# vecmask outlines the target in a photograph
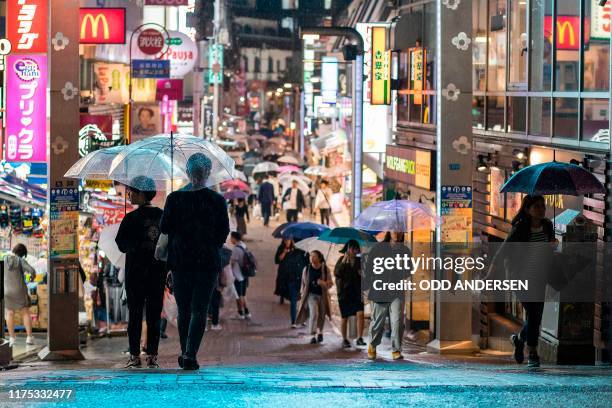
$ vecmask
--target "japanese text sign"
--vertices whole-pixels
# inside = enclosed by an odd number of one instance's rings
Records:
[[[43,55],[8,55],[7,60],[6,78],[7,82],[6,103],[7,116],[6,123],[6,157],[8,161],[31,162],[46,162],[46,99],[47,77],[47,57]]]
[[[132,78],[170,78],[170,60],[132,60]]]
[[[389,105],[391,102],[391,63],[390,52],[386,48],[387,29],[384,27],[372,27],[372,55],[371,68],[372,72],[371,77],[371,99],[370,103],[373,105]]]
[[[79,43],[84,44],[125,44],[126,40],[126,12],[125,8],[80,8],[80,38]]]
[[[7,0],[7,37],[13,46],[12,53],[22,54],[43,53],[47,53],[48,9],[48,0]]]

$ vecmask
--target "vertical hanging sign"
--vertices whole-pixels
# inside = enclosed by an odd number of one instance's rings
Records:
[[[389,105],[391,102],[391,63],[390,52],[386,48],[387,31],[386,27],[372,27],[371,58],[371,98],[370,103],[373,105]]]
[[[8,0],[6,21],[7,29],[7,39],[12,43],[12,54],[19,54],[47,53],[48,9],[48,0]]]
[[[6,79],[7,83],[6,102],[7,115],[6,120],[6,159],[10,161],[27,162],[46,162],[46,99],[47,77],[47,55],[8,55],[7,60]]]

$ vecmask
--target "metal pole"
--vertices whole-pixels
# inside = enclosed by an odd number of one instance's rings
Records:
[[[213,74],[214,81],[213,82],[213,117],[212,130],[213,140],[217,140],[218,136],[219,108],[219,89],[218,78]],[[215,56],[215,63],[218,63],[218,46],[219,42],[220,20],[220,10],[221,6],[220,1],[222,0],[215,0],[214,5],[214,30],[213,41]]]
[[[353,164],[352,204],[352,220],[356,219],[361,214],[362,183],[362,140],[363,102],[363,53],[359,53],[356,58],[353,65],[353,79],[354,83],[353,102],[353,150],[352,154]]]
[[[304,129],[305,115],[305,103],[304,92],[300,89],[300,106],[299,129],[299,137],[300,135],[299,148],[300,155],[303,159],[305,152],[305,145],[304,147],[305,141]]]

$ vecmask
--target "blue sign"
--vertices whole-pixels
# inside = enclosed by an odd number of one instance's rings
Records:
[[[472,208],[472,186],[442,186],[441,191],[441,205],[442,215],[448,215],[450,209]]]
[[[133,60],[131,74],[132,78],[157,78],[161,79],[170,77],[170,60]]]
[[[66,188],[52,188],[50,191],[50,211],[52,218],[60,213],[64,212],[79,211],[79,192],[77,187],[68,187]]]

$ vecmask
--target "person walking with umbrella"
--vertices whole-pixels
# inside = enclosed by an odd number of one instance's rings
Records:
[[[282,241],[275,254],[275,262],[278,266],[275,295],[285,298],[290,299],[290,311],[291,327],[296,329],[297,307],[303,269],[307,262],[306,253],[295,247],[294,239],[290,236],[286,236]]]
[[[247,204],[244,198],[237,198],[232,206],[236,223],[236,230],[244,237],[247,233],[247,222],[250,222],[249,209]]]
[[[302,192],[298,186],[298,181],[294,179],[292,182],[292,186],[286,190],[283,196],[283,207],[286,211],[287,222],[298,222],[298,213],[302,211],[305,206],[305,202],[304,197]]]
[[[154,256],[156,247],[160,234],[159,226],[163,211],[151,205],[151,201],[156,195],[156,186],[153,180],[145,176],[138,176],[132,180],[127,191],[130,202],[139,207],[125,216],[120,225],[115,241],[120,251],[126,254],[125,273],[125,286],[127,297],[129,315],[128,330],[130,356],[125,368],[141,367],[140,354],[140,345],[142,333],[143,312],[146,316],[146,343],[147,365],[150,369],[159,367],[157,359],[159,341],[161,332],[160,325],[163,300],[167,272],[164,262],[156,260]]]
[[[261,210],[264,221],[264,226],[268,226],[270,217],[272,212],[272,207],[275,201],[274,186],[270,183],[268,174],[266,174],[259,188],[258,196],[258,200],[261,206]]]
[[[335,265],[334,274],[336,283],[338,299],[342,320],[341,330],[343,338],[342,348],[350,348],[351,344],[348,338],[348,318],[355,315],[357,319],[357,333],[358,337],[356,343],[357,347],[366,345],[362,337],[364,326],[364,305],[362,297],[361,278],[362,278],[361,269],[360,246],[356,240],[349,240],[340,251],[345,256]]]
[[[174,290],[178,308],[178,326],[181,349],[181,354],[178,359],[179,366],[187,370],[197,370],[199,366],[196,359],[205,329],[209,304],[222,267],[219,250],[225,242],[230,230],[226,203],[222,196],[206,187],[208,179],[211,174],[212,160],[203,153],[195,153],[187,159],[186,172],[191,184],[189,189],[173,192],[168,196],[161,222],[161,232],[168,235],[168,266],[172,273]]]
[[[331,210],[330,200],[333,194],[333,192],[329,186],[329,183],[325,180],[321,180],[320,187],[316,194],[314,209],[319,209],[320,213],[321,223],[329,226]]]

